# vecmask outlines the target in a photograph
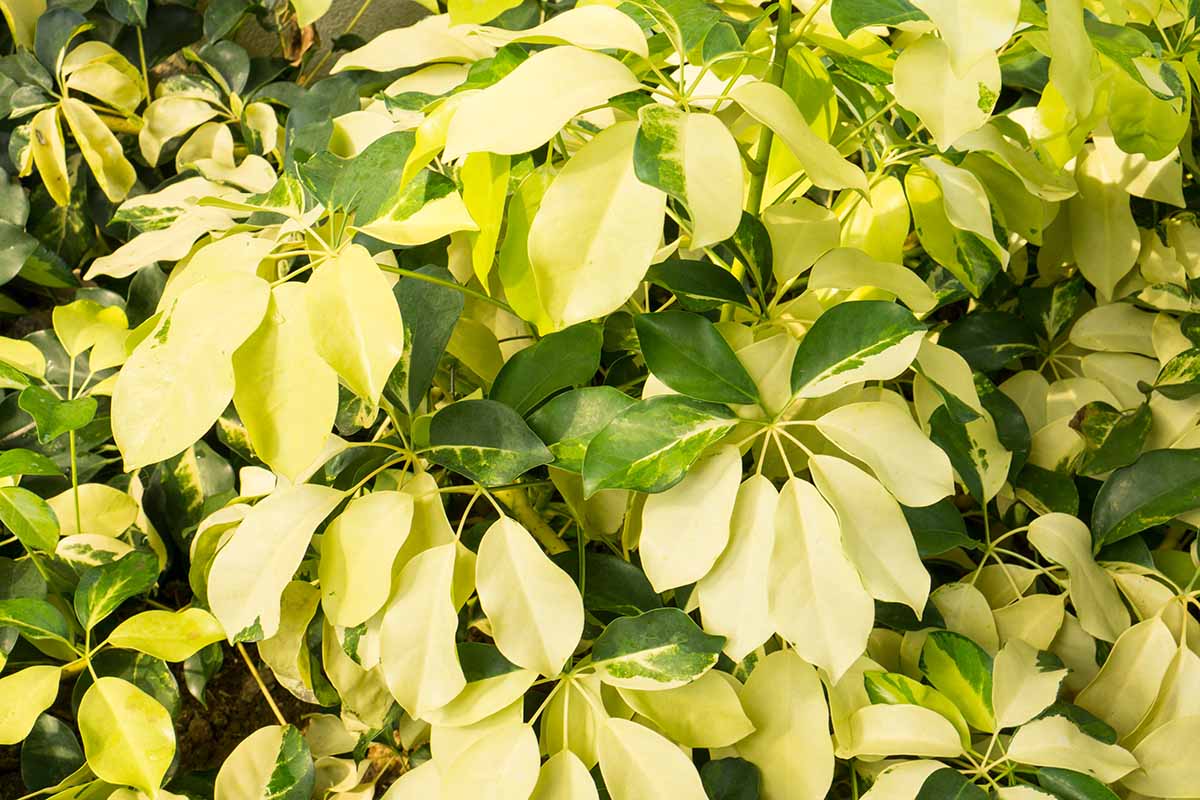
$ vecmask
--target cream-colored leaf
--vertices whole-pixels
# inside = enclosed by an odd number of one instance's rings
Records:
[[[1123,785],[1147,797],[1180,798],[1195,796],[1197,785],[1200,779],[1200,714],[1174,720],[1157,729],[1134,748],[1133,753],[1140,767],[1124,778]]]
[[[444,767],[441,797],[447,800],[528,800],[538,780],[540,761],[536,736],[528,724],[500,728],[482,737]]]
[[[467,683],[464,689],[449,703],[424,715],[425,720],[434,725],[456,727],[471,725],[506,708],[521,698],[537,679],[537,673],[526,669],[515,669],[509,672]]]
[[[1068,573],[1070,598],[1081,625],[1090,635],[1113,643],[1130,626],[1130,617],[1110,574],[1096,563],[1092,553],[1092,536],[1086,525],[1076,518],[1061,512],[1039,516],[1029,526],[1028,541],[1043,557],[1064,567]]]
[[[766,209],[762,215],[762,222],[768,233],[773,251],[772,270],[777,280],[783,284],[801,275],[829,251],[838,246],[841,234],[837,218],[832,211],[804,197],[797,197]]]
[[[74,98],[64,98],[60,105],[64,117],[99,186],[110,201],[117,203],[124,199],[137,179],[136,172],[125,156],[120,142],[92,108],[82,101]]]
[[[140,150],[147,163],[156,166],[163,147],[171,139],[182,135],[218,115],[218,109],[201,99],[177,95],[166,95],[151,102],[142,114],[143,124],[138,136]]]
[[[58,694],[61,670],[58,666],[30,666],[0,678],[0,745],[17,745],[28,736],[40,714],[53,704]]]
[[[1018,729],[1009,743],[1007,754],[1009,759],[1021,764],[1069,769],[1087,774],[1106,784],[1115,782],[1139,766],[1137,760],[1125,748],[1104,743],[1081,731],[1073,722],[1062,716],[1051,716],[1030,722]]]
[[[706,800],[706,795],[698,773],[689,758],[671,742],[651,729],[624,719],[610,718],[602,726],[599,736],[600,767],[609,793],[613,800],[644,800],[648,798],[671,798],[675,800]]]
[[[125,533],[135,522],[139,513],[139,506],[132,496],[114,487],[97,483],[84,483],[73,489],[65,490],[46,501],[59,521],[59,532],[63,537],[81,534],[92,534],[116,538]],[[82,530],[77,524],[77,520],[82,523]],[[76,503],[78,497],[78,514]]]
[[[916,114],[932,134],[939,149],[948,150],[963,135],[979,129],[987,122],[1001,90],[1001,77],[999,61],[991,52],[981,54],[980,58],[957,74],[952,63],[954,51],[945,39],[925,36],[905,48],[896,60],[893,72],[895,96],[900,105]]]
[[[44,354],[32,342],[6,337],[0,337],[0,362],[10,365],[29,375],[40,379],[44,377],[46,368],[46,360]]]
[[[932,291],[925,282],[907,267],[875,260],[861,250],[847,247],[840,247],[830,251],[820,258],[813,267],[808,284],[809,289],[839,289],[845,291],[854,291],[866,287],[875,287],[895,295],[917,315],[922,315],[933,309],[937,301]]]
[[[1132,732],[1150,708],[1158,694],[1163,678],[1175,655],[1177,645],[1170,630],[1160,617],[1152,617],[1127,629],[1117,640],[1099,672],[1089,685],[1077,695],[1075,703],[1108,723],[1122,738]]]
[[[661,592],[698,581],[709,573],[727,545],[742,471],[740,454],[733,446],[724,446],[695,463],[682,481],[666,491],[649,495],[643,510],[639,550],[644,571],[655,591]]]
[[[597,764],[599,757],[599,738],[601,729],[609,714],[604,704],[600,679],[594,673],[589,675],[565,677],[559,684],[543,715],[540,733],[542,752],[550,754],[568,750],[578,757],[589,770]]]
[[[1097,155],[1095,146],[1085,146],[1077,160],[1075,175],[1079,190],[1077,195],[1067,202],[1071,235],[1071,247],[1080,271],[1097,290],[1102,300],[1111,300],[1117,284],[1135,264],[1140,248],[1140,237],[1130,207],[1129,193],[1121,186],[1120,175],[1111,173],[1111,165]]]
[[[1011,640],[997,653],[993,666],[992,704],[994,709],[997,729],[1012,727],[1024,724],[1055,702],[1061,684],[1067,674],[1067,669],[1054,669],[1045,667],[1039,662],[1040,654],[1036,648],[1020,640]]]
[[[257,642],[257,649],[260,656],[270,668],[279,684],[302,702],[317,703],[312,671],[312,660],[309,654],[307,633],[320,604],[320,590],[307,581],[293,580],[284,587],[280,597],[280,620],[277,630],[270,637]]]
[[[752,733],[756,728],[746,714],[733,687],[718,671],[711,670],[685,686],[658,691],[629,689],[619,689],[621,697],[639,714],[651,720],[671,740],[683,746],[715,748],[730,746]]]
[[[1063,594],[1033,594],[995,611],[994,615],[1001,644],[1006,644],[1012,640],[1021,640],[1040,650],[1048,649],[1064,620],[1067,595]]]
[[[955,582],[942,585],[931,594],[930,599],[944,620],[946,629],[965,636],[980,646],[994,656],[1000,647],[999,637],[992,611],[986,598],[972,583]]]
[[[66,160],[66,147],[56,106],[40,110],[34,117],[29,128],[30,146],[33,162],[51,198],[60,206],[68,205],[71,192],[71,185]],[[27,174],[28,170],[23,170],[21,174]]]
[[[579,642],[583,630],[584,618],[582,598],[573,580],[547,557],[527,530],[512,518],[502,517],[488,529],[479,545],[476,578],[480,603],[490,622],[497,647],[511,662],[549,677],[557,676]]]
[[[915,760],[913,761],[901,761],[888,767],[877,776],[870,789],[862,796],[861,800],[915,800],[928,777],[937,771],[946,768],[941,762],[930,760]]]
[[[950,62],[956,74],[963,75],[978,62],[1001,48],[1007,43],[1017,24],[1020,8],[1020,0],[913,0],[913,5],[925,13],[937,27],[950,49]]]
[[[596,786],[583,763],[571,751],[562,751],[548,759],[541,767],[536,785],[530,800],[599,800]]]
[[[334,625],[352,627],[364,622],[378,611],[387,601],[391,586],[392,567],[411,530],[415,505],[411,495],[397,491],[377,491],[351,500],[343,512],[329,524],[322,539],[319,575],[323,610]]]
[[[343,498],[342,492],[323,486],[301,484],[278,490],[254,506],[238,526],[213,560],[208,579],[208,596],[213,613],[221,623],[230,641],[259,640],[275,635],[280,619],[280,596],[299,566],[315,529]]]
[[[1095,98],[1096,88],[1093,83],[1092,66],[1096,57],[1085,24],[1082,0],[1047,0],[1046,9],[1050,51],[1049,80],[1074,116],[1073,122],[1082,122],[1092,110]]]
[[[903,704],[891,705],[867,705],[854,712],[850,719],[852,755],[877,756],[881,757],[904,755],[932,758],[953,758],[962,754],[963,746],[961,736],[950,721],[938,712],[920,706]]]
[[[646,36],[632,17],[612,7],[597,4],[576,7],[552,17],[541,24],[525,30],[512,31],[491,27],[481,27],[475,35],[498,46],[511,43],[548,44],[567,44],[591,50],[615,49],[628,51],[644,57],[648,55]]]
[[[359,69],[383,72],[435,62],[472,62],[489,57],[494,53],[494,48],[481,38],[472,35],[477,27],[473,25],[451,26],[449,15],[442,14],[423,18],[411,25],[385,31],[363,46],[341,56],[330,72]]]

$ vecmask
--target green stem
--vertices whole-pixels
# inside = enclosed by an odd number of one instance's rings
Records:
[[[71,478],[76,528],[76,533],[83,533],[81,517],[77,467],[77,452],[75,431],[71,429],[68,433]],[[75,358],[71,358],[68,374],[68,388],[67,393],[69,399],[74,399]]]
[[[464,294],[488,303],[516,316],[516,312],[506,303],[498,299],[452,281],[448,281],[432,276],[398,267],[393,267],[386,265],[377,265],[383,270],[390,273],[412,278],[448,288],[454,289]]]
[[[509,508],[515,519],[531,532],[551,555],[568,551],[568,546],[562,541],[537,510],[531,504],[524,489],[509,489],[494,492],[495,496]]]
[[[151,98],[150,95],[150,82],[148,72],[142,31],[140,27],[136,26],[135,27],[141,71],[144,83],[143,89],[145,98],[149,102]]]

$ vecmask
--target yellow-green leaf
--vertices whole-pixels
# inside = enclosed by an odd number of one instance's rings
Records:
[[[88,765],[99,778],[110,783],[130,785],[151,796],[156,795],[175,753],[176,739],[170,714],[157,700],[131,683],[115,677],[100,677],[86,691],[79,705],[77,717],[83,746]]]

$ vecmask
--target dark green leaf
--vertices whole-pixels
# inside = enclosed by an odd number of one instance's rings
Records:
[[[157,581],[159,564],[157,556],[152,553],[133,551],[115,561],[88,569],[81,578],[74,595],[74,609],[81,624],[89,630],[119,607],[122,602],[149,590]]]
[[[52,715],[43,712],[35,722],[33,727],[21,746],[20,762],[21,778],[27,790],[34,791],[55,786],[82,766],[85,760],[81,746],[71,727]]]
[[[1019,295],[1019,306],[1021,314],[1028,322],[1038,327],[1047,340],[1052,341],[1059,335],[1074,318],[1077,312],[1080,299],[1086,284],[1082,276],[1077,274],[1071,278],[1051,286],[1022,288]]]
[[[1038,768],[1037,776],[1038,784],[1061,800],[1117,800],[1117,795],[1106,786],[1091,776],[1070,770],[1050,767]]]
[[[864,27],[876,25],[888,25],[895,26],[901,23],[928,19],[925,13],[914,6],[907,0],[832,0],[830,11],[834,25],[843,36],[847,37],[856,30]]]
[[[48,10],[38,18],[35,40],[35,52],[39,61],[52,75],[57,73],[59,62],[72,39],[81,33],[93,27],[81,13],[69,7],[59,6]]]
[[[840,374],[862,368],[868,360],[889,350],[925,328],[907,309],[895,303],[883,301],[851,301],[834,306],[820,316],[805,335],[797,351],[791,373],[792,393],[804,396],[805,389],[820,381],[835,380]]]
[[[956,351],[976,370],[988,373],[1000,370],[1016,359],[1037,354],[1040,350],[1035,333],[1028,324],[1014,314],[996,311],[979,311],[965,316],[948,326],[941,334],[938,341],[941,345]]]
[[[674,390],[688,396],[716,403],[749,404],[758,402],[757,387],[729,345],[710,321],[699,315],[684,311],[667,310],[638,316],[634,321],[647,365],[653,374]]]
[[[728,757],[709,761],[699,770],[702,784],[709,800],[758,800],[760,796],[760,778],[758,768],[750,762],[737,757]]]
[[[139,41],[136,28],[128,27],[122,29],[114,45],[132,64],[139,64],[141,51],[145,53],[145,64],[150,68],[173,56],[185,47],[199,41],[203,33],[203,19],[197,11],[178,4],[155,4],[149,4],[146,24]]]
[[[966,425],[955,421],[947,406],[939,406],[929,418],[930,439],[947,454],[956,473],[971,495],[981,502],[984,498],[983,475],[983,464],[975,460],[981,451],[971,437]]]
[[[1179,515],[1200,507],[1200,450],[1163,449],[1145,452],[1132,464],[1114,471],[1099,491],[1092,512],[1092,529],[1096,549],[1167,521]]]
[[[125,25],[136,25],[144,28],[146,24],[147,6],[147,0],[105,0],[105,6],[110,16]]]
[[[707,447],[724,437],[737,423],[737,418],[725,407],[680,396],[668,395],[654,397],[631,406],[613,418],[588,444],[583,464],[584,496],[590,496],[600,489],[623,488],[652,493],[664,491],[682,480],[688,469]]]
[[[489,395],[491,399],[509,406],[523,417],[547,397],[563,389],[589,383],[599,368],[603,331],[599,325],[591,322],[578,324],[546,336],[530,346],[514,354],[503,366],[495,378]]]
[[[532,414],[527,421],[531,428],[545,443],[554,457],[554,466],[574,472],[582,472],[587,447],[593,438],[618,414],[638,402],[611,386],[581,388],[566,392],[553,398]]]
[[[653,265],[647,273],[645,280],[671,291],[676,297],[681,307],[688,311],[703,312],[728,303],[750,309],[749,300],[740,282],[727,270],[708,262],[670,259]]]
[[[676,608],[661,608],[632,617],[622,617],[610,623],[596,640],[593,647],[593,664],[606,682],[638,688],[656,687],[665,689],[685,684],[697,678],[714,666],[725,641],[725,637],[706,634],[682,611]]]
[[[206,707],[206,688],[212,677],[220,670],[224,659],[222,642],[216,642],[205,647],[195,653],[183,662],[182,669],[185,684],[188,691],[196,700]]]
[[[432,383],[440,361],[464,306],[464,296],[460,291],[415,278],[401,278],[393,289],[406,328],[405,347],[410,350],[393,371],[384,390],[388,399],[395,404],[402,405],[412,414],[419,407]],[[436,266],[427,266],[415,271],[454,284],[454,278],[446,269]]]
[[[1024,502],[1039,515],[1056,512],[1077,515],[1079,508],[1079,493],[1074,481],[1070,475],[1040,467],[1030,463],[1025,465],[1014,481],[1014,487],[1018,498]]]
[[[950,498],[945,498],[927,507],[913,507],[901,506],[902,510],[911,530],[921,558],[926,558],[944,553],[954,548],[973,550],[979,548],[979,543],[967,535],[966,527],[961,513]]]
[[[1140,453],[1151,428],[1152,420],[1149,404],[1144,403],[1135,409],[1121,411],[1099,400],[1081,407],[1069,424],[1085,438],[1085,450],[1077,464],[1077,472],[1082,475],[1098,476],[1132,463]]]
[[[478,642],[462,642],[457,644],[457,651],[461,668],[468,683],[482,680],[510,673],[521,668],[506,659],[494,645]]]
[[[1002,392],[982,373],[975,373],[974,381],[981,403],[986,411],[991,415],[1000,443],[1012,453],[1008,474],[1011,480],[1025,464],[1031,447],[1031,433],[1020,407],[1007,395]]]
[[[662,607],[661,599],[653,589],[643,572],[636,566],[612,554],[587,551],[583,573],[581,577],[578,551],[568,551],[551,556],[552,561],[570,575],[575,582],[583,587],[582,595],[585,608],[593,614],[631,616]]]
[[[486,486],[508,484],[533,467],[551,462],[553,455],[520,417],[509,407],[491,400],[463,400],[442,408],[432,417],[429,433],[430,449],[424,453],[428,459]]]
[[[49,391],[38,386],[31,386],[23,389],[18,400],[19,407],[33,417],[37,428],[39,441],[47,443],[68,432],[79,430],[92,421],[95,416],[97,405],[96,399],[92,397],[82,397],[71,400],[61,400]]]
[[[17,276],[29,258],[39,246],[39,241],[24,230],[21,226],[5,221],[0,221],[0,285],[5,284]]]
[[[951,768],[942,768],[931,774],[924,782],[915,800],[987,800],[988,794],[981,788],[970,782],[966,777],[956,770]]]
[[[44,500],[28,490],[19,486],[0,487],[0,520],[11,533],[16,536],[28,551],[54,552],[59,541],[60,529],[59,522],[54,512]]]

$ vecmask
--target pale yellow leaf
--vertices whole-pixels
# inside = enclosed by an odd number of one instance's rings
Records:
[[[649,798],[670,798],[674,800],[706,800],[706,795],[698,773],[689,758],[671,742],[651,729],[624,719],[610,718],[602,726],[599,735],[600,767],[609,793],[613,800],[645,800]]]
[[[327,527],[321,543],[321,558],[318,572],[322,597],[322,607],[332,624],[347,627],[359,625],[376,613],[386,602],[390,591],[393,564],[409,534],[414,514],[414,502],[411,495],[397,491],[377,491],[354,499]]]

